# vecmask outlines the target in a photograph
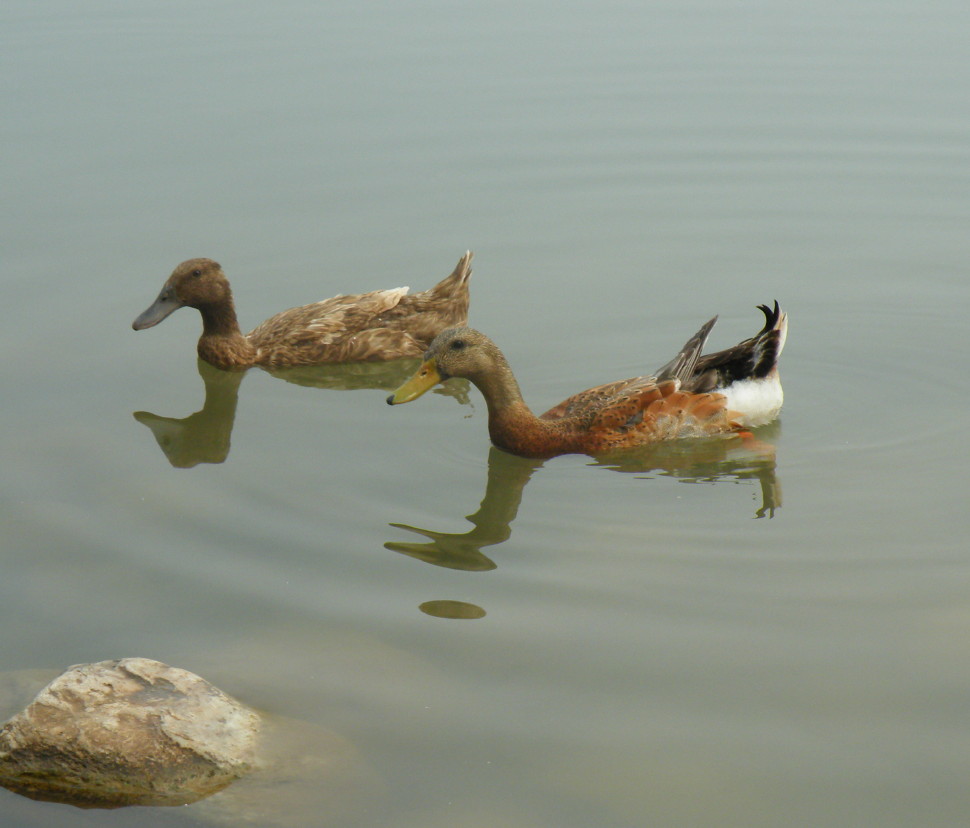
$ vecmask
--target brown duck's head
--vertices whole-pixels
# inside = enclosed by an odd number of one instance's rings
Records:
[[[208,305],[218,305],[232,300],[229,284],[219,264],[211,259],[203,258],[186,260],[176,267],[153,304],[135,319],[131,326],[136,330],[142,330],[156,325],[177,309],[186,306],[201,308]]]
[[[488,337],[476,330],[464,326],[446,329],[437,335],[425,353],[423,362],[415,374],[386,400],[389,405],[405,403],[416,399],[438,383],[452,377],[467,378],[473,382],[498,370],[507,364],[498,348]]]

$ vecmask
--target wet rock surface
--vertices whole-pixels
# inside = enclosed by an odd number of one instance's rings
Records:
[[[26,709],[9,719],[0,730],[0,785],[32,798],[92,807],[115,807],[127,805],[177,805],[195,801],[222,789],[256,768],[261,721],[257,713],[192,673],[148,659],[132,658],[75,666],[49,683]]]

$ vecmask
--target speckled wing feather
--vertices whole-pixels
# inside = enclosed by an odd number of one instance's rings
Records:
[[[543,419],[560,421],[564,428],[581,430],[586,433],[585,443],[589,450],[604,451],[662,440],[708,435],[733,430],[736,425],[723,395],[711,393],[696,394],[679,391],[680,381],[675,379],[658,382],[652,377],[638,377],[593,388],[573,396],[543,415]]]
[[[664,396],[677,387],[675,380],[659,386],[651,377],[647,377],[638,382],[630,384],[606,402],[592,415],[589,426],[590,431],[626,432],[642,423],[645,411],[650,405],[663,400]]]
[[[284,311],[265,321],[248,334],[247,338],[257,349],[256,363],[270,366],[301,365],[420,357],[431,341],[443,329],[467,321],[471,252],[466,252],[450,275],[429,290],[410,295],[407,287],[375,291],[357,295],[343,295]]]
[[[655,385],[654,377],[636,377],[612,382],[584,390],[567,398],[541,415],[541,419],[551,420],[592,416],[603,410],[624,395],[642,387],[647,387]]]
[[[384,315],[393,311],[406,296],[408,288],[402,287],[356,295],[343,295],[284,311],[265,321],[248,334],[247,338],[257,349],[257,363],[270,365],[305,364],[386,358],[376,356],[376,343],[369,337],[366,343],[353,341],[371,329],[384,329]],[[402,353],[401,357],[420,355],[422,349],[418,348],[416,353]],[[396,336],[388,338],[387,342],[400,338],[398,331]]]
[[[719,394],[693,394],[679,391],[679,380],[668,380],[623,395],[597,414],[589,426],[590,444],[598,450],[608,450],[662,440],[702,436],[732,430],[735,426],[727,409],[725,397]]]

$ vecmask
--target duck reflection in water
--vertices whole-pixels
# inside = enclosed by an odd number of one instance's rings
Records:
[[[488,473],[485,493],[477,512],[466,517],[475,527],[466,533],[442,533],[398,523],[389,525],[427,537],[430,542],[423,543],[387,542],[384,547],[438,566],[467,571],[485,571],[495,569],[497,565],[480,550],[484,547],[499,544],[507,540],[511,534],[511,523],[515,519],[521,500],[523,490],[534,470],[542,465],[542,461],[514,456],[491,446],[488,457]]]
[[[673,477],[685,483],[759,482],[760,504],[755,511],[754,518],[772,517],[781,504],[781,492],[776,476],[776,462],[773,448],[768,444],[753,440],[711,438],[699,440],[660,443],[635,451],[625,451],[596,458],[590,465],[601,466],[612,471],[637,474],[645,477],[664,476]],[[513,456],[493,446],[489,450],[486,489],[478,511],[465,517],[475,527],[464,533],[443,533],[399,523],[389,525],[428,538],[426,542],[385,542],[385,548],[440,567],[469,571],[485,571],[495,569],[498,565],[480,550],[485,547],[503,543],[511,537],[511,525],[517,514],[524,489],[533,473],[547,461]],[[775,424],[759,430],[762,436],[773,438],[780,427]]]
[[[143,411],[133,412],[134,418],[151,430],[159,446],[173,467],[190,468],[202,463],[219,464],[227,459],[238,400],[239,387],[247,372],[220,370],[199,358],[198,370],[205,387],[205,399],[202,409],[184,418],[174,418]],[[375,389],[389,390],[396,387],[414,372],[420,361],[416,359],[403,359],[381,363],[353,363],[285,368],[263,368],[269,374],[300,386],[336,390]],[[441,394],[455,398],[462,405],[469,403],[469,383],[463,382],[440,387]]]
[[[712,438],[690,441],[676,441],[656,444],[643,451],[623,452],[598,457],[591,465],[599,465],[614,471],[633,473],[646,478],[658,476],[674,477],[681,482],[693,484],[712,484],[720,482],[744,483],[755,480],[759,485],[759,493],[753,497],[761,502],[754,514],[754,519],[771,518],[782,504],[781,488],[776,476],[776,459],[774,443],[780,432],[780,423],[776,421],[758,429],[759,439],[750,434],[732,438]]]
[[[134,418],[151,430],[158,444],[173,467],[190,468],[202,463],[218,464],[224,462],[229,452],[231,434],[237,406],[239,386],[244,376],[243,372],[228,372],[220,370],[199,359],[198,369],[205,386],[205,400],[202,409],[184,418],[172,418],[145,411],[133,412]]]

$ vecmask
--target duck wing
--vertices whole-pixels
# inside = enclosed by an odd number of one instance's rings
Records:
[[[733,430],[736,426],[733,413],[727,410],[727,400],[723,395],[714,393],[699,394],[681,391],[679,379],[646,384],[627,390],[593,416],[588,428],[591,437],[590,445],[601,451],[664,440],[711,435]]]
[[[616,381],[587,389],[569,397],[541,415],[540,418],[551,420],[592,416],[625,399],[626,395],[632,393],[641,388],[655,386],[655,378],[647,376]]]
[[[718,316],[714,316],[699,329],[685,344],[672,360],[657,370],[656,375],[658,381],[677,378],[683,382],[693,374],[704,346],[712,329],[718,320]]]
[[[246,336],[257,349],[257,363],[271,365],[318,364],[328,362],[358,361],[422,355],[423,346],[405,332],[388,330],[386,319],[407,295],[408,287],[402,287],[354,295],[342,295],[284,311],[263,322]],[[376,337],[377,332],[385,333],[385,337]]]

